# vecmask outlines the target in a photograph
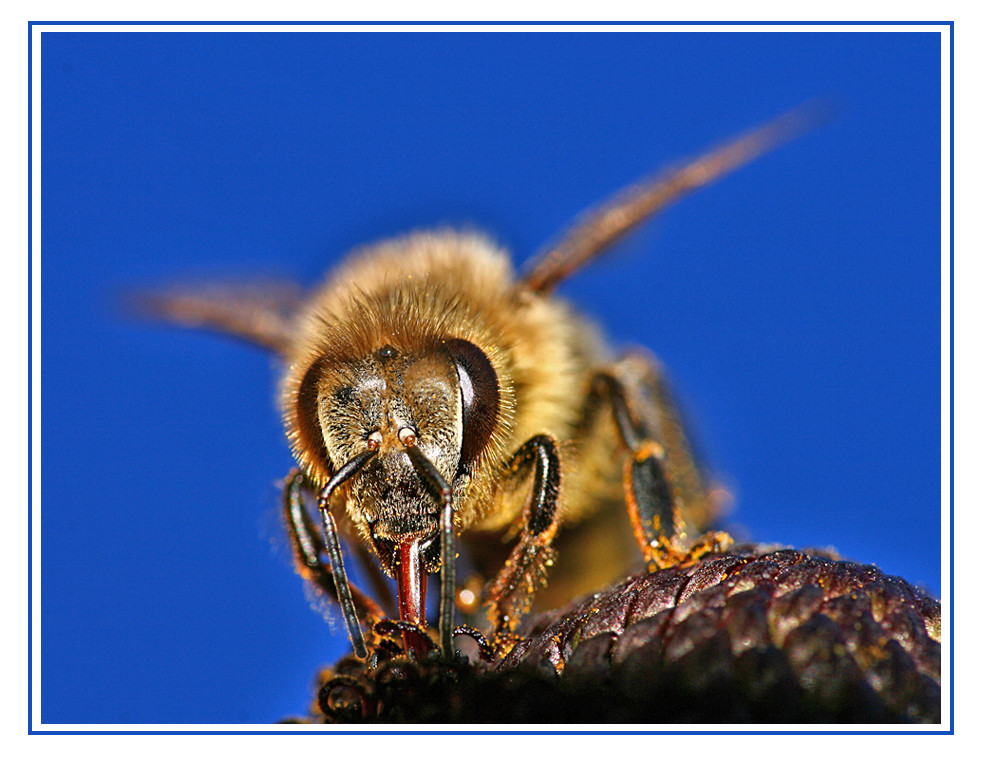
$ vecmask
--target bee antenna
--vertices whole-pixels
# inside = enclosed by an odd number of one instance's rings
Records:
[[[338,598],[347,630],[356,656],[364,659],[368,655],[361,626],[356,613],[350,587],[343,564],[339,538],[335,520],[329,508],[330,497],[336,489],[354,476],[378,452],[378,446],[369,448],[350,460],[338,470],[321,491],[318,498],[318,505],[321,515],[325,537],[325,544]]]
[[[834,114],[830,104],[813,100],[742,136],[737,138],[678,168],[642,181],[619,192],[600,205],[587,211],[560,239],[534,258],[523,279],[525,286],[532,291],[547,294],[572,273],[612,246],[615,242],[661,211],[669,204],[692,191],[708,184],[831,118]]]
[[[440,582],[440,610],[438,626],[442,653],[448,659],[453,658],[453,648],[452,644],[455,583],[455,554],[453,542],[453,504],[452,489],[440,472],[415,444],[406,444],[405,449],[414,467],[431,492],[442,504],[440,530],[441,571]]]

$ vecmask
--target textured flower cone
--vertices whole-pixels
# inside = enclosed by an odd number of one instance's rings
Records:
[[[399,657],[370,670],[351,658],[321,676],[322,685],[309,722],[524,723],[578,724],[599,723],[940,723],[940,604],[901,579],[883,574],[879,569],[801,551],[742,546],[722,554],[710,554],[697,563],[636,576],[565,609],[535,618],[509,654],[495,664],[447,664],[434,659],[413,663]]]

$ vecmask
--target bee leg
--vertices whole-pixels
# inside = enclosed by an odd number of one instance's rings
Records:
[[[508,475],[516,476],[532,467],[534,474],[530,494],[523,511],[522,532],[518,543],[513,549],[503,568],[485,591],[489,607],[488,614],[496,638],[500,638],[516,627],[521,616],[529,609],[534,592],[544,579],[546,569],[552,564],[553,553],[550,545],[558,528],[557,508],[560,482],[560,462],[556,441],[551,436],[539,435],[530,439],[520,447],[508,464]]]
[[[358,616],[368,617],[370,628],[385,615],[373,600],[348,583],[341,558],[336,529],[329,530],[327,539],[333,538],[333,545],[326,542],[314,524],[309,511],[304,502],[303,490],[311,491],[303,473],[294,469],[285,481],[283,497],[284,514],[298,572],[321,593],[340,605],[356,655],[363,658],[368,655]],[[326,551],[332,563],[325,564],[320,557]],[[331,569],[335,556],[340,570]],[[328,511],[325,515],[333,526],[333,518]]]
[[[711,519],[713,496],[707,492],[687,439],[679,413],[656,362],[645,354],[634,354],[594,376],[591,391],[591,402],[603,398],[609,403],[620,438],[630,453],[625,465],[624,475],[626,499],[636,540],[650,569],[656,569],[697,559],[706,552],[724,550],[733,541],[727,534],[712,532],[704,535],[686,549],[686,521],[701,527]]]

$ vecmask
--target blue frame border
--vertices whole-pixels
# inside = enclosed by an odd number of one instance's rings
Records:
[[[321,731],[243,730],[32,730],[33,682],[32,676],[33,630],[31,609],[33,605],[31,574],[33,501],[31,487],[32,456],[33,360],[31,336],[33,332],[32,310],[33,212],[32,202],[33,102],[32,78],[33,30],[35,26],[297,26],[375,26],[388,25],[423,26],[482,26],[492,24],[500,26],[523,26],[541,24],[564,27],[630,25],[645,26],[698,26],[702,25],[763,26],[859,25],[888,26],[936,25],[949,27],[949,171],[950,185],[949,232],[949,387],[951,400],[949,410],[949,446],[954,451],[954,179],[954,99],[955,89],[954,48],[955,44],[954,21],[852,21],[848,22],[812,21],[665,21],[661,22],[599,21],[558,22],[557,21],[494,21],[216,21],[28,21],[28,100],[27,183],[28,205],[28,424],[28,643],[27,672],[28,682],[27,735],[326,735],[330,734],[391,736],[428,735],[703,735],[954,735],[955,717],[954,706],[955,582],[954,559],[954,454],[949,459],[950,511],[949,555],[950,619],[949,643],[952,662],[949,678],[950,721],[948,731],[878,730],[863,731],[765,730],[623,730],[528,730],[325,730]]]

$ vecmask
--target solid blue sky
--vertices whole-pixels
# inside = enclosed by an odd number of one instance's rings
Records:
[[[844,555],[940,592],[941,429],[940,50],[938,35],[909,33],[531,34],[46,33],[42,45],[42,289],[42,717],[45,722],[269,722],[304,710],[315,670],[346,651],[344,632],[310,609],[278,523],[276,486],[292,464],[275,405],[276,366],[267,355],[231,340],[128,320],[116,303],[124,293],[176,283],[283,276],[311,286],[351,247],[412,229],[447,224],[484,228],[523,261],[588,206],[648,172],[691,156],[811,98],[827,97],[839,108],[837,120],[682,202],[560,289],[603,325],[615,345],[645,344],[665,362],[712,466],[737,494],[731,522],[752,539],[802,547],[833,545]]]

